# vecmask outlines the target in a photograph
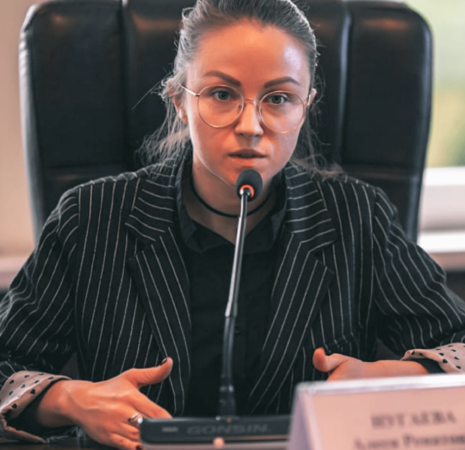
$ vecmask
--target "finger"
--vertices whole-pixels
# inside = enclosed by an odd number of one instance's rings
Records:
[[[322,372],[327,372],[331,373],[333,371],[341,364],[349,359],[347,356],[336,353],[332,355],[326,355],[324,348],[319,348],[314,351],[313,357],[313,363],[316,369]]]
[[[136,429],[137,433],[137,437],[134,439],[129,439],[125,436],[119,435],[114,434],[110,436],[107,442],[100,442],[103,444],[108,446],[115,447],[121,450],[141,450],[142,448],[139,439],[139,430]]]
[[[109,431],[99,430],[97,433],[96,430],[84,430],[90,438],[97,442],[106,446],[118,448],[124,450],[142,450],[142,446],[140,444],[140,434],[139,429],[128,424],[124,424],[120,426],[118,431]]]
[[[168,419],[172,417],[169,412],[162,407],[148,399],[144,394],[138,392],[137,394],[133,396],[133,400],[131,403],[135,410],[134,412],[138,412],[146,418],[153,418]]]
[[[162,381],[170,374],[172,368],[173,362],[171,358],[166,358],[164,362],[160,365],[155,367],[151,367],[142,369],[131,369],[123,373],[122,375],[131,382],[139,389],[144,386],[160,383]]]
[[[139,442],[140,438],[140,431],[138,427],[138,426],[127,423],[121,428],[121,436],[134,442]]]
[[[320,347],[315,350],[313,356],[313,364],[315,368],[321,372],[328,372],[328,366],[327,359],[324,348]]]

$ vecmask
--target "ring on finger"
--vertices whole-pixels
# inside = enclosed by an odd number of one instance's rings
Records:
[[[130,424],[138,428],[139,428],[141,424],[144,417],[141,413],[137,412],[127,419],[129,423]]]

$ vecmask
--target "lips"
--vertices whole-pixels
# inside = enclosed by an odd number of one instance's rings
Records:
[[[246,159],[259,158],[263,158],[266,156],[265,155],[255,150],[251,149],[242,149],[231,153],[230,156],[238,158]]]
[[[247,159],[255,158],[256,156],[252,154],[236,154],[232,156],[237,157]]]

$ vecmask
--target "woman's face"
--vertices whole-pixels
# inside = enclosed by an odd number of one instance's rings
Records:
[[[290,91],[300,96],[304,101],[308,101],[311,80],[307,58],[303,47],[295,38],[272,26],[264,27],[249,21],[242,21],[232,26],[208,32],[203,36],[196,54],[188,69],[186,87],[192,91],[199,92],[208,85],[224,85],[234,87],[247,99],[260,99],[269,92],[280,90]],[[296,145],[301,126],[285,134],[279,134],[267,128],[259,119],[257,108],[253,103],[247,103],[240,117],[234,123],[222,128],[213,128],[203,121],[199,114],[197,98],[185,92],[182,106],[178,107],[178,111],[188,126],[193,147],[193,171],[197,186],[204,192],[206,187],[228,197],[240,173],[247,169],[253,169],[259,172],[263,180],[265,191],[274,175],[278,173],[290,159]]]

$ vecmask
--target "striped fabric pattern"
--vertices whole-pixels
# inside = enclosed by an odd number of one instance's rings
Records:
[[[46,223],[38,246],[12,284],[0,307],[0,384],[22,369],[57,374],[71,353],[77,352],[81,377],[93,381],[108,379],[132,367],[142,368],[159,364],[167,355],[174,359],[173,373],[161,384],[144,388],[143,392],[174,415],[182,415],[189,385],[191,344],[189,277],[177,244],[180,238],[176,225],[175,183],[176,169],[168,166],[161,170],[150,167],[137,172],[98,180],[77,187],[66,193]],[[408,349],[429,349],[465,340],[465,304],[446,288],[444,273],[422,250],[407,240],[396,221],[396,212],[383,192],[364,183],[345,176],[334,179],[321,179],[298,172],[290,166],[285,168],[288,206],[280,239],[266,336],[259,368],[250,392],[248,410],[254,414],[290,412],[294,385],[300,381],[325,379],[326,375],[317,372],[312,365],[312,354],[317,347],[371,361],[375,359],[378,337],[400,356]]]

